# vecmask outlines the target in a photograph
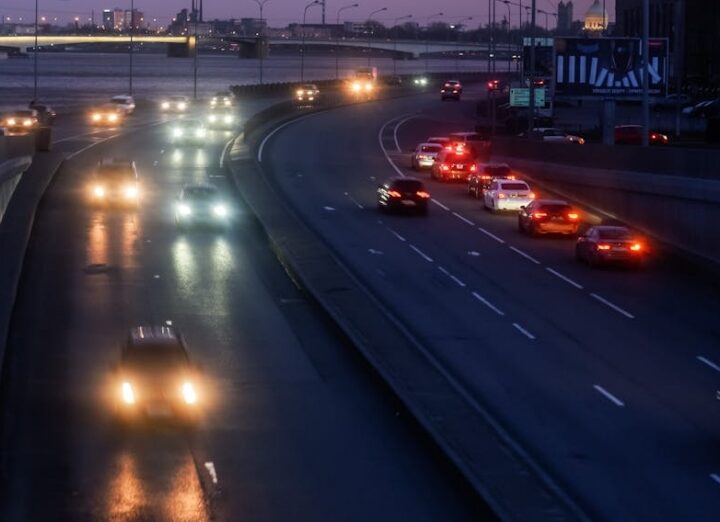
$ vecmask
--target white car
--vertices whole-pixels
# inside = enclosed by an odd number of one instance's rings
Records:
[[[572,135],[567,133],[561,129],[555,128],[534,128],[532,132],[532,137],[538,139],[548,142],[554,142],[578,144],[584,144],[585,142],[584,138],[576,135]]]
[[[442,145],[438,143],[421,143],[416,148],[411,159],[411,165],[414,170],[418,170],[426,168],[432,168],[436,157],[443,149]]]
[[[520,210],[520,208],[526,206],[535,199],[535,195],[531,190],[528,184],[524,181],[507,179],[494,179],[484,194],[484,204],[485,208],[492,211],[511,210]]]
[[[116,105],[126,116],[131,114],[135,111],[136,105],[133,96],[123,95],[111,97],[111,104]]]
[[[160,105],[160,110],[163,112],[172,112],[183,113],[189,110],[191,103],[190,98],[186,96],[181,96],[170,96],[161,100]]]

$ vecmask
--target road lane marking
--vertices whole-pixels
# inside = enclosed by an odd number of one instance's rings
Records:
[[[167,326],[172,326],[172,324],[173,324],[171,320],[166,320],[165,322]]]
[[[714,473],[709,475],[712,480],[719,484],[720,484],[720,475]]]
[[[431,199],[431,200],[433,203],[447,211],[450,211],[450,208],[446,206],[439,201],[435,199]]]
[[[482,227],[478,227],[478,230],[482,232],[496,241],[502,244],[505,244],[505,241],[501,238],[495,235]]]
[[[347,192],[345,192],[344,195],[348,197],[358,208],[363,209],[364,209],[364,206],[356,200]]]
[[[427,261],[431,263],[433,262],[433,259],[426,254],[418,248],[412,244],[408,244],[408,246],[412,249]]]
[[[695,357],[701,362],[705,364],[716,371],[720,372],[720,366],[719,366],[710,360],[702,356],[699,355]]]
[[[377,135],[378,143],[386,159],[389,164],[395,171],[400,177],[406,177],[402,170],[396,166],[394,162],[390,157],[387,151],[383,142],[383,136],[385,129],[389,124],[398,120],[404,117],[410,116],[412,115],[406,114],[394,118],[384,123],[380,128]]]
[[[480,252],[474,251],[468,251],[467,254],[472,257],[479,257],[481,255]]]
[[[370,248],[369,250],[368,248],[368,252],[373,255],[383,255],[383,252],[381,251]]]
[[[309,118],[316,115],[314,113],[296,118],[286,122],[276,127],[271,131],[267,134],[261,142],[258,148],[257,157],[258,162],[262,164],[263,152],[265,147],[268,141],[278,132],[286,127],[290,125],[301,121]]]
[[[546,267],[546,270],[551,273],[557,277],[561,279],[578,289],[583,289],[583,286],[571,279],[557,271],[549,267]]]
[[[405,118],[395,125],[393,132],[393,137],[395,145],[397,152],[402,152],[402,150],[399,144],[398,137],[398,131],[401,126],[408,121],[415,118],[417,116],[413,115]]]
[[[67,155],[65,159],[70,160],[77,156],[98,145],[104,143],[121,135],[121,132],[110,136],[99,141],[94,142],[82,148]]]
[[[536,264],[539,265],[542,263],[533,257],[525,252],[513,246],[509,246],[509,248],[518,254]]]
[[[332,212],[336,210],[336,209],[330,206],[324,206],[323,208],[325,211]]]
[[[461,287],[463,288],[466,287],[466,284],[458,278],[452,274],[443,267],[442,266],[438,266],[438,270],[439,270]]]
[[[537,338],[536,337],[520,325],[517,323],[512,323],[513,327],[514,327],[529,339],[531,340],[535,340]]]
[[[388,227],[386,227],[396,238],[403,242],[406,242],[406,238],[401,235],[394,230]]]
[[[219,167],[223,169],[226,154],[229,149],[229,148],[234,142],[236,138],[234,137],[228,141],[224,147],[221,154],[219,161]]]
[[[595,299],[630,319],[634,319],[635,317],[634,315],[595,293],[589,294]]]
[[[612,402],[619,407],[623,407],[625,406],[624,402],[619,399],[601,386],[597,385],[593,385],[594,389],[604,396],[606,398]]]
[[[471,221],[463,216],[456,212],[453,212],[453,215],[462,221],[466,223],[471,226],[475,226],[475,223]]]
[[[213,462],[209,461],[210,462],[205,462],[204,465],[208,472],[213,483],[213,484],[217,484],[218,482],[218,478],[216,470]]]
[[[476,292],[472,291],[472,295],[479,301],[499,315],[504,317],[505,313],[504,312],[495,306],[489,301],[480,295]]]

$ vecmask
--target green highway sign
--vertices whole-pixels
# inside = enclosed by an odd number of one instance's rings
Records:
[[[530,88],[510,88],[510,106],[515,107],[529,107],[530,101]],[[535,107],[545,107],[545,96],[546,88],[535,88]]]

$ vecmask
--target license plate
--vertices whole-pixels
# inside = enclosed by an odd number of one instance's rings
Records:
[[[510,194],[510,198],[517,198],[518,196],[518,194]]]
[[[453,166],[455,167],[454,168],[458,170],[461,170],[465,168],[465,165],[463,164],[457,164]]]
[[[614,247],[612,250],[616,252],[628,252],[628,249],[624,247]]]
[[[147,414],[151,416],[161,417],[166,417],[171,415],[171,410],[168,406],[162,405],[148,405],[146,409]]]
[[[402,200],[402,204],[406,206],[415,206],[416,202],[412,200]]]

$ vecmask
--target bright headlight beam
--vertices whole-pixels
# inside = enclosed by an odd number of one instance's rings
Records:
[[[213,212],[216,216],[220,217],[224,217],[227,216],[227,209],[223,204],[218,204],[213,207]]]
[[[182,393],[183,399],[185,403],[191,405],[197,403],[198,398],[195,390],[191,382],[185,382],[182,386]]]
[[[188,205],[182,203],[178,205],[178,210],[181,216],[187,216],[192,214],[192,208]]]
[[[122,399],[125,404],[135,404],[135,396],[133,388],[129,382],[123,382],[121,389]]]

